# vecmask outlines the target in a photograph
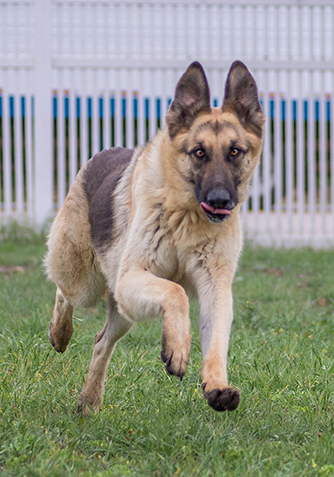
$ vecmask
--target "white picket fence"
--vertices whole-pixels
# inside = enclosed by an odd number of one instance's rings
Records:
[[[313,1],[271,0],[246,1],[204,0],[144,0],[140,1],[92,0],[0,0],[0,220],[11,218],[40,224],[60,207],[78,170],[92,154],[112,145],[131,147],[142,144],[162,126],[177,81],[191,61],[199,60],[206,69],[214,105],[222,104],[224,83],[229,66],[236,58],[244,61],[256,78],[266,118],[263,158],[252,183],[249,200],[243,208],[243,219],[246,236],[262,244],[330,246],[334,244],[334,0]]]

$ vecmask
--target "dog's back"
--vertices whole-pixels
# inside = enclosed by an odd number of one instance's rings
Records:
[[[114,192],[121,177],[131,161],[134,151],[129,149],[121,148],[114,148],[97,153],[81,170],[73,183],[62,207],[52,225],[48,241],[48,253],[45,260],[48,278],[57,284],[65,298],[74,305],[84,307],[93,305],[104,291],[106,285],[99,266],[96,254],[96,248],[102,249],[104,243],[110,244],[113,233],[113,227],[115,211],[113,197]]]
[[[133,156],[134,151],[130,149],[120,148],[114,148],[102,151],[89,161],[83,170],[82,179],[82,186],[88,203],[89,211],[89,221],[91,229],[91,236],[94,246],[99,249],[105,245],[109,245],[113,234],[113,229],[115,213],[114,194],[117,185],[125,170],[130,163]]]

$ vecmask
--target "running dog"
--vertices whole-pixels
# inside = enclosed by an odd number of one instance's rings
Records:
[[[202,372],[204,396],[211,407],[218,411],[235,410],[239,402],[239,392],[228,385],[227,366],[228,343],[233,316],[231,287],[242,245],[240,210],[262,148],[264,118],[258,97],[255,81],[244,64],[237,60],[232,65],[227,76],[223,106],[211,108],[209,86],[202,66],[197,61],[190,65],[177,84],[174,97],[166,118],[166,126],[145,146],[134,149],[114,148],[98,153],[80,170],[51,228],[45,262],[48,278],[57,285],[55,308],[49,330],[49,339],[57,352],[64,352],[73,334],[72,315],[74,306],[87,307],[93,305],[108,289],[108,313],[105,325],[95,338],[95,345],[87,378],[79,398],[78,409],[88,414],[90,407],[97,409],[102,405],[104,383],[110,360],[117,341],[129,331],[133,324],[162,315],[162,359],[166,364],[167,372],[182,379],[185,374],[189,358],[191,341],[188,296],[196,296],[199,302],[199,322],[203,361]]]

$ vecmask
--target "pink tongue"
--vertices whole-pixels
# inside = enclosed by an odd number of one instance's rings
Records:
[[[210,212],[214,214],[226,215],[230,215],[230,211],[227,209],[216,209],[203,202],[200,205],[205,213]]]

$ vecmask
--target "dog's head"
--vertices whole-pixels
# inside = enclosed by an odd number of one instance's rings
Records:
[[[262,145],[264,117],[259,101],[255,81],[244,64],[235,60],[229,71],[225,87],[225,94],[222,107],[211,109],[209,86],[202,66],[197,62],[192,63],[181,78],[177,85],[174,98],[166,118],[169,135],[173,145],[186,162],[185,177],[193,186],[196,198],[210,222],[219,223],[226,219],[234,207],[246,197],[248,184],[258,160]]]

